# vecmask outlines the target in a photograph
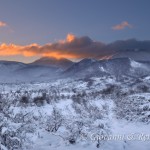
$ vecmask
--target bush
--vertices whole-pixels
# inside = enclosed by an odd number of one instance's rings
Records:
[[[140,92],[147,93],[149,91],[149,87],[146,85],[138,85],[137,88]]]
[[[101,93],[106,95],[111,94],[114,92],[117,87],[114,85],[109,85],[109,86],[104,89],[103,89]]]
[[[20,102],[24,104],[28,104],[29,102],[29,98],[26,96],[22,96]]]
[[[37,96],[39,97],[35,97],[33,101],[38,107],[39,105],[39,107],[44,105],[44,102],[45,100],[43,96]]]

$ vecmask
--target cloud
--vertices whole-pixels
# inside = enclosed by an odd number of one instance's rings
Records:
[[[126,51],[134,51],[138,49],[140,51],[146,51],[150,54],[150,41],[138,41],[135,39],[131,39],[123,41],[118,41],[108,44],[98,41],[94,41],[87,36],[80,37],[76,37],[76,36],[72,34],[68,34],[65,40],[63,40],[53,43],[46,44],[44,45],[33,44],[22,46],[23,45],[7,44],[4,43],[0,45],[0,56],[9,56],[20,55],[28,57],[37,56],[48,56],[57,58],[61,58],[64,57],[70,59],[80,59],[88,57],[92,58],[107,59],[113,57],[113,55]]]
[[[6,27],[8,25],[4,22],[0,21],[0,27]]]
[[[122,30],[126,28],[132,28],[133,26],[126,21],[125,21],[121,23],[112,27],[113,30]]]
[[[58,58],[64,57],[69,58],[77,58],[92,57],[96,57],[98,54],[102,53],[104,56],[103,47],[105,47],[105,44],[101,42],[96,42],[92,40],[88,37],[87,36],[81,37],[76,37],[76,36],[72,34],[68,34],[65,40],[62,40],[55,43],[53,43],[42,45],[34,44],[23,46],[12,44],[5,44],[5,43],[0,45],[0,56],[18,55],[29,56],[34,56],[38,55],[43,56],[50,56]]]
[[[70,42],[74,41],[76,37],[74,37],[76,36],[72,34],[68,34],[66,38],[67,41]]]

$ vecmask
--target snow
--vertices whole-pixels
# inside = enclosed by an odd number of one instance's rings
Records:
[[[10,138],[9,140],[21,142],[23,138],[23,150],[77,150],[96,150],[97,140],[92,139],[92,134],[96,134],[97,136],[102,133],[108,138],[111,136],[123,136],[124,138],[120,140],[115,139],[106,141],[101,141],[100,145],[100,149],[107,150],[149,150],[150,144],[150,140],[146,139],[146,135],[150,135],[150,122],[148,117],[150,114],[150,110],[142,110],[146,106],[150,107],[150,87],[146,78],[140,81],[148,86],[148,92],[138,89],[139,83],[130,78],[124,81],[116,81],[116,79],[112,77],[93,77],[88,80],[80,79],[82,80],[65,79],[55,80],[57,81],[19,84],[0,84],[3,108],[2,106],[3,112],[0,112],[0,123],[3,127],[0,131],[0,138],[2,138],[5,133]],[[79,132],[79,130],[87,135],[82,134],[78,136],[74,144],[70,144],[68,138]],[[38,97],[42,98],[43,92],[46,93],[46,97],[40,106],[35,103],[34,99]],[[21,96],[27,96],[30,101],[26,104],[20,102]],[[56,132],[51,132],[51,125],[53,128],[53,124],[57,125],[60,122],[60,126]],[[3,141],[0,146],[2,150],[7,150],[6,146]],[[111,87],[113,88],[108,92],[104,94],[104,89],[107,90]],[[89,81],[93,83],[89,87],[88,84]],[[17,136],[13,136],[14,131]],[[10,132],[11,136],[9,136]]]
[[[0,146],[1,150],[8,150],[4,145],[0,144]]]
[[[6,126],[5,128],[4,126],[1,130],[1,134],[4,135],[7,130]]]
[[[103,72],[105,72],[104,66],[103,68],[102,66],[98,68]]]
[[[124,140],[111,140],[104,143],[104,145],[102,145],[101,149],[110,150],[124,150],[122,149],[131,150],[135,149],[138,150],[149,150],[150,144],[150,137],[148,141],[147,141],[145,136],[149,134],[150,136],[150,132],[148,132],[150,127],[150,125],[139,123],[130,123],[124,120],[117,120],[114,115],[113,110],[113,103],[112,103],[110,108],[111,108],[109,116],[110,116],[111,128],[111,135],[108,136],[123,136],[125,137]],[[88,142],[84,142],[78,143],[74,145],[65,145],[63,142],[61,137],[50,134],[49,134],[42,132],[41,136],[44,138],[40,139],[37,139],[35,147],[34,146],[33,150],[46,150],[50,149],[65,150],[72,150],[76,149],[83,150],[94,150],[98,149],[91,143],[89,146]],[[95,104],[99,102],[97,101],[96,101]],[[90,140],[89,144],[91,142]]]
[[[142,64],[137,62],[133,60],[131,60],[131,66],[136,68],[140,68],[142,65]]]
[[[141,68],[148,70],[148,67],[145,65],[141,63],[137,62],[133,60],[131,60],[131,67],[135,68],[139,68],[143,69]]]

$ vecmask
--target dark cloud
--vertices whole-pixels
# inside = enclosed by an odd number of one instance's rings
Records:
[[[71,36],[73,36],[72,40],[66,38],[66,40],[57,42],[57,43],[48,44],[43,46],[37,47],[39,46],[31,46],[27,48],[26,46],[23,50],[33,51],[31,52],[35,53],[48,55],[55,54],[61,57],[61,56],[65,56],[65,55],[72,58],[77,58],[92,57],[96,57],[101,54],[102,56],[106,54],[103,50],[106,45],[107,44],[105,44],[101,42],[96,42],[92,40],[88,37],[87,36],[81,37],[76,37],[73,35]],[[69,34],[67,37],[70,36]]]
[[[139,41],[135,39],[123,40],[118,41],[108,44],[102,43],[104,42],[94,41],[87,36],[81,37],[77,37],[72,34],[68,34],[67,38],[65,40],[59,41],[55,43],[47,44],[42,46],[35,44],[33,44],[25,46],[20,46],[11,44],[11,45],[2,44],[0,47],[0,54],[1,56],[10,55],[16,55],[33,56],[37,55],[44,56],[51,56],[59,58],[62,57],[71,58],[75,58],[79,59],[87,57],[100,58],[109,58],[117,55],[123,53],[128,53],[127,57],[128,56],[133,52],[137,54],[138,53],[145,52],[150,54],[150,41]]]

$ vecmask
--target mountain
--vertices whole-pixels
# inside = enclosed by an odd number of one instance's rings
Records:
[[[8,61],[0,61],[0,82],[1,82],[5,81],[4,82],[9,80],[13,80],[13,79],[17,77],[14,75],[14,73],[15,71],[22,68],[26,66],[26,64],[18,62]]]
[[[61,70],[59,68],[48,66],[43,66],[30,64],[26,64],[18,62],[10,61],[0,61],[0,82],[4,83],[9,82],[7,83],[18,82],[22,82],[39,81],[43,81],[57,77]]]
[[[11,72],[26,66],[26,64],[20,62],[10,61],[0,61],[0,73],[1,75],[5,73],[6,72],[10,73]]]
[[[104,75],[105,73],[103,69],[98,60],[90,58],[86,58],[82,60],[81,61],[74,64],[69,68],[65,71],[64,70],[63,76],[68,77],[80,77],[87,76],[85,77],[93,76],[97,76]]]
[[[59,68],[46,66],[34,65],[26,65],[28,66],[19,69],[14,72],[16,75],[17,73],[18,79],[20,79],[22,81],[44,81],[55,78],[58,76],[61,71]]]
[[[110,76],[114,76],[118,79],[120,79],[125,76],[129,76],[133,78],[136,78],[145,76],[150,75],[150,62],[148,61],[137,61],[133,60],[130,58],[117,58],[106,60],[98,60],[90,58],[86,58],[76,63],[74,63],[66,59],[56,60],[57,59],[47,58],[42,58],[30,64],[19,63],[21,62],[4,61],[0,61],[0,82],[6,83],[7,82],[21,82],[42,81],[46,81],[51,79],[64,78],[80,78],[91,77]]]
[[[116,59],[103,60],[97,61],[99,60],[91,59],[84,59],[77,63],[76,63],[70,67],[70,68],[65,71],[64,70],[63,76],[68,77],[80,77],[96,76],[100,76],[109,75],[114,76],[117,78],[122,78],[123,76],[127,76],[138,77],[145,76],[149,74],[150,74],[150,63],[141,62],[135,61],[129,58],[114,58]]]
[[[74,64],[69,68],[65,71],[64,70],[63,76],[68,77],[83,77],[98,76],[106,75],[106,72],[105,72],[103,67],[99,62],[98,60],[90,58],[86,58],[84,59],[79,62]]]
[[[73,62],[67,59],[63,58],[57,59],[53,57],[43,57],[37,60],[30,64],[34,65],[38,65],[47,66],[60,68],[64,70],[68,68],[72,65],[73,65]]]

